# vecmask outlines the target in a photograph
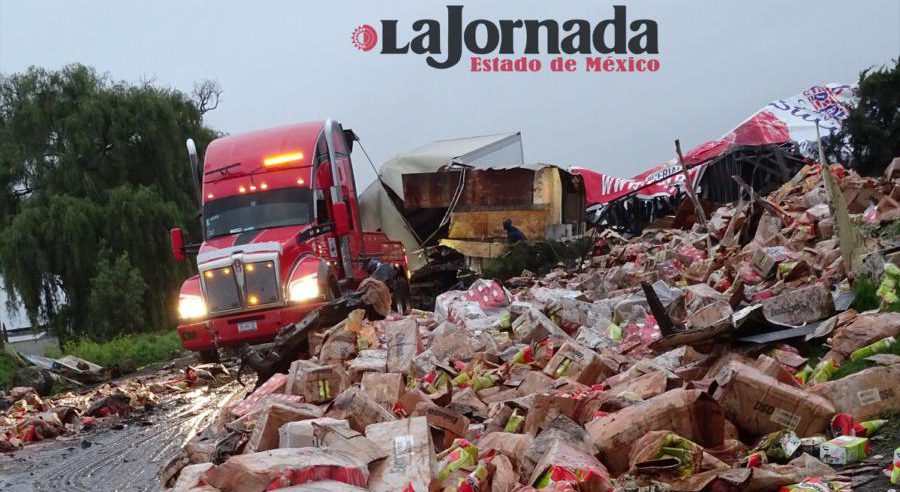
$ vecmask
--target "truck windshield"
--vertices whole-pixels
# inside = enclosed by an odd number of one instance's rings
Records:
[[[286,188],[223,198],[205,203],[203,210],[207,239],[225,235],[276,227],[306,224],[310,222],[312,212],[312,191],[305,188]]]

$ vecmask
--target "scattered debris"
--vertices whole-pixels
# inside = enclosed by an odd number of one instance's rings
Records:
[[[225,406],[214,424],[189,440],[159,475],[164,486],[177,490],[240,492],[276,490],[477,491],[787,490],[849,490],[858,483],[886,484],[896,469],[890,466],[896,435],[882,414],[900,411],[900,368],[895,359],[900,320],[883,301],[879,310],[859,312],[838,301],[867,270],[847,268],[895,246],[893,239],[860,235],[850,257],[826,222],[832,215],[822,173],[831,173],[855,220],[869,206],[857,199],[879,202],[900,186],[900,179],[862,178],[842,168],[810,164],[769,196],[746,196],[733,205],[710,210],[706,229],[684,215],[681,228],[650,228],[630,240],[609,229],[597,235],[603,246],[576,268],[557,268],[542,277],[527,271],[505,282],[480,279],[467,288],[437,295],[434,312],[413,310],[406,315],[365,308],[362,304],[391,306],[390,299],[340,299],[281,331],[273,347],[244,350],[244,361],[258,373],[257,387],[242,400]],[[190,366],[182,374],[135,379],[45,401],[33,389],[15,389],[10,395],[11,405],[1,420],[3,450],[74,432],[155,403],[159,396],[230,378],[232,372],[219,365]],[[895,288],[894,263],[882,259],[874,284]],[[77,361],[66,361],[68,378],[83,378],[98,371]]]

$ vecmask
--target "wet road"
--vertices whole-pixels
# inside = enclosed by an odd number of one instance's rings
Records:
[[[148,491],[163,490],[156,474],[184,443],[214,421],[222,407],[243,390],[239,383],[233,382],[216,388],[202,388],[164,398],[159,406],[151,412],[138,412],[120,420],[106,419],[98,429],[78,435],[67,440],[38,443],[12,455],[0,455],[0,491]]]

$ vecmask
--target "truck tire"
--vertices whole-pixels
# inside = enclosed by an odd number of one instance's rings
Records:
[[[393,293],[394,306],[397,312],[404,315],[408,313],[412,308],[410,300],[410,285],[404,273],[400,272],[400,276],[396,283],[396,287]]]
[[[209,350],[203,350],[198,352],[198,356],[201,363],[216,363],[220,362],[219,354],[217,349],[211,349]]]
[[[326,292],[326,301],[332,301],[341,297],[341,290],[339,284],[335,276],[330,276],[329,278],[327,291]]]
[[[13,386],[32,387],[39,396],[45,397],[51,394],[53,383],[53,379],[49,370],[33,366],[30,366],[17,370],[13,377]]]

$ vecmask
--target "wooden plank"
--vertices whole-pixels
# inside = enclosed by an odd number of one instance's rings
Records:
[[[483,207],[518,207],[531,205],[533,201],[534,172],[528,169],[512,168],[501,170],[468,170],[462,196],[457,206],[459,210]],[[461,171],[403,174],[404,207],[409,211],[423,208],[447,208],[459,184]]]
[[[501,242],[493,242],[471,241],[448,239],[442,239],[440,242],[441,245],[451,248],[468,257],[481,258],[496,258],[503,254],[506,250],[506,244]]]
[[[503,219],[510,218],[514,225],[522,231],[528,239],[533,240],[543,239],[546,234],[546,230],[549,224],[549,207],[545,208],[526,210],[499,210],[456,212],[451,214],[449,238],[454,239],[467,239],[482,240],[488,238],[506,238],[506,232],[502,226]]]

